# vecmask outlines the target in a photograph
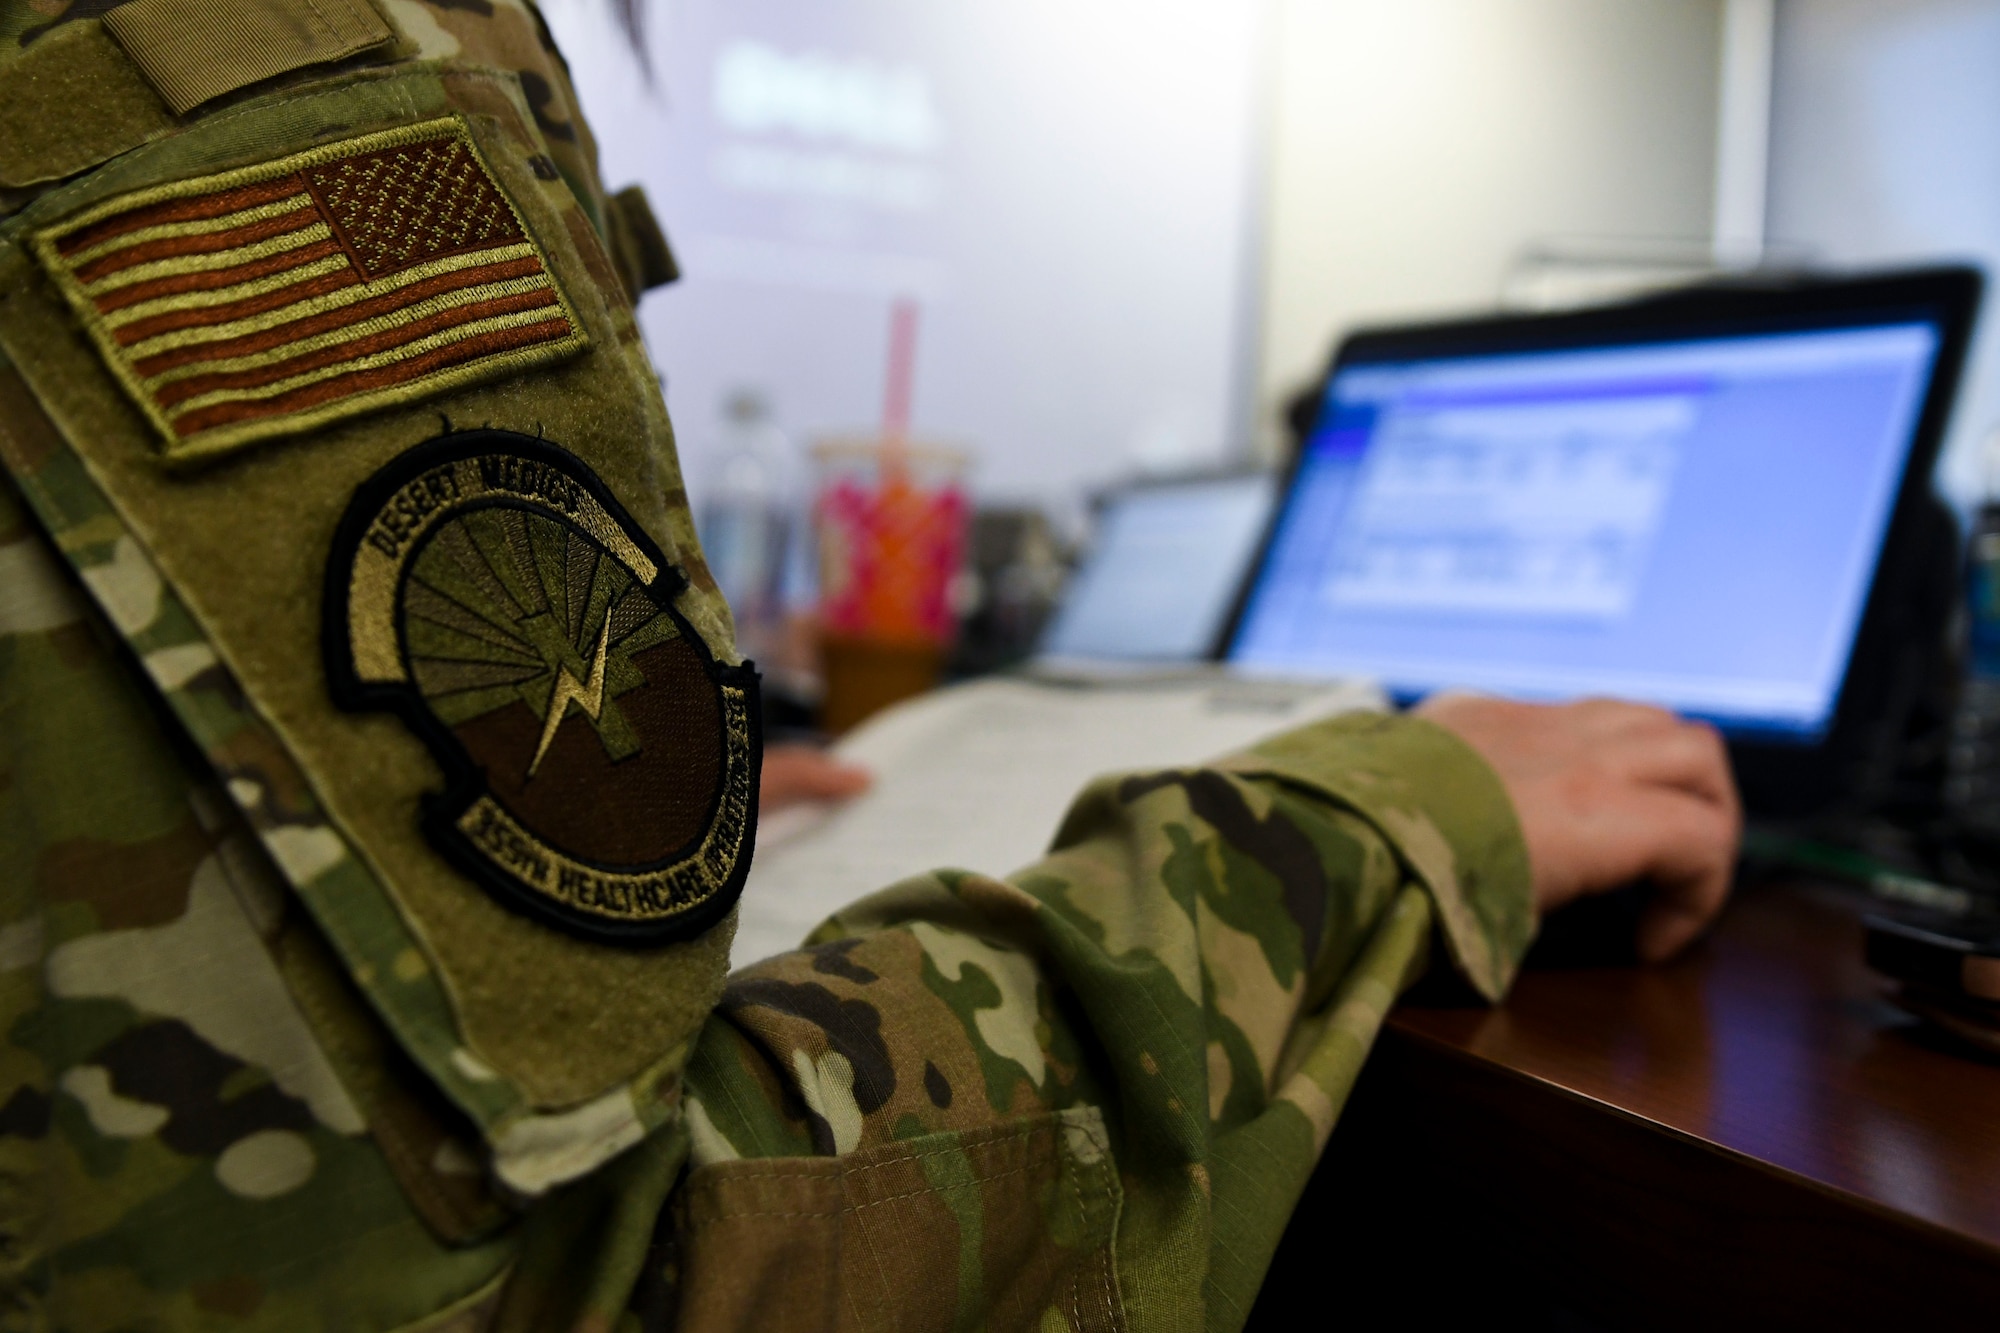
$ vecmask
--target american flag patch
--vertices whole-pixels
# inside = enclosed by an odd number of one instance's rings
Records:
[[[444,119],[335,143],[284,159],[121,196],[36,236],[36,249],[112,369],[162,436],[169,460],[202,457],[562,358],[586,348],[587,340],[540,249],[457,119]]]

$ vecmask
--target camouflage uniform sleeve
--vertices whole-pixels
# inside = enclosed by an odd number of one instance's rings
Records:
[[[435,763],[381,718],[334,716],[321,659],[322,595],[339,511],[385,464],[467,422],[508,431],[614,494],[639,533],[595,529],[629,561],[644,542],[660,591],[710,658],[734,660],[725,610],[695,546],[655,373],[644,358],[630,298],[672,269],[637,197],[602,190],[590,136],[545,26],[526,0],[231,0],[194,6],[0,0],[0,1330],[229,1329],[252,1333],[505,1333],[611,1328],[650,1299],[641,1270],[684,1152],[677,1071],[724,975],[732,917],[679,946],[629,949],[575,940],[491,901],[419,839],[416,788],[439,785]],[[561,307],[565,359],[512,361],[335,419],[306,413],[281,432],[179,469],[107,335],[67,302],[44,240],[88,212],[111,222],[135,303],[120,318],[170,321],[145,336],[213,341],[218,309],[231,340],[291,330],[216,371],[319,394],[313,337],[336,336],[355,357],[402,348],[415,375],[470,310],[501,357],[521,315]],[[262,192],[305,188],[273,164],[352,162],[379,142],[449,153],[427,178],[459,191],[411,251],[435,269],[399,268],[331,325],[312,324],[365,286],[361,242],[325,220],[286,232]],[[556,569],[607,660],[614,593],[581,545]],[[381,792],[398,763],[418,779],[394,823],[368,828],[337,812],[329,791]],[[459,225],[504,242],[494,283],[451,288],[470,250],[450,253]],[[314,719],[375,742],[315,767],[287,723]],[[421,929],[413,889],[482,921]],[[346,215],[416,217],[438,193],[398,187],[396,207]],[[216,94],[193,108],[161,99],[186,78]],[[572,735],[606,709],[555,702]],[[578,503],[557,477],[500,479]],[[385,363],[342,361],[360,387]],[[409,319],[390,339],[380,315],[391,306]],[[345,28],[373,46],[322,45]]]
[[[1490,998],[1504,992],[1533,929],[1527,860],[1510,804],[1492,771],[1455,737],[1417,718],[1353,715],[1319,723],[1207,768],[1104,778],[1079,795],[1046,858],[1004,879],[946,870],[902,882],[835,916],[801,950],[735,974],[689,1068],[694,1168],[675,1208],[681,1325],[701,1329],[754,1324],[918,1327],[1240,1327],[1282,1231],[1388,1008],[1429,963],[1434,938],[1465,981]]]
[[[414,1326],[443,1310],[473,1315],[492,1309],[516,1245],[479,1180],[474,1147],[454,1138],[404,1090],[363,1010],[326,963],[275,870],[214,780],[178,753],[113,638],[25,516],[10,484],[0,477],[0,1032],[0,1328],[87,1330],[140,1327],[281,1330]],[[326,1037],[338,1029],[356,1035],[342,1061]],[[126,596],[147,599],[160,591],[140,581]]]

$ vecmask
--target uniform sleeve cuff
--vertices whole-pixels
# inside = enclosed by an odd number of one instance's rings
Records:
[[[1278,735],[1249,750],[1218,762],[1217,767],[1243,776],[1275,778],[1320,793],[1368,820],[1392,845],[1412,875],[1428,889],[1449,954],[1461,975],[1487,1000],[1498,1001],[1511,983],[1535,930],[1530,868],[1518,820],[1499,778],[1479,754],[1452,733],[1424,719],[1405,714],[1348,713]]]

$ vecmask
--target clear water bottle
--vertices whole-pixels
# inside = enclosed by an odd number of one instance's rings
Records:
[[[740,650],[753,658],[769,654],[783,618],[786,551],[792,523],[797,466],[789,439],[774,423],[767,399],[755,389],[739,389],[728,395],[708,493],[697,512],[697,526],[708,565],[733,614]]]
[[[1975,514],[1966,542],[1965,577],[1966,658],[1961,698],[1953,723],[1945,792],[1946,803],[1963,831],[2000,841],[2000,429],[1983,442],[1984,499]]]

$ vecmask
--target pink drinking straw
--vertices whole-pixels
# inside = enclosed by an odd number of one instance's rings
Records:
[[[840,539],[841,574],[829,577],[821,610],[831,628],[893,640],[921,639],[938,645],[949,641],[954,623],[947,593],[948,577],[961,560],[965,523],[965,497],[948,481],[934,488],[919,487],[911,467],[910,428],[914,362],[919,311],[915,301],[900,300],[893,304],[881,434],[876,453],[876,472],[872,485],[854,476],[834,480],[820,498],[821,522]]]
[[[884,472],[889,477],[899,477],[905,466],[904,454],[910,426],[918,315],[918,305],[905,297],[894,302],[892,308],[883,418]]]

